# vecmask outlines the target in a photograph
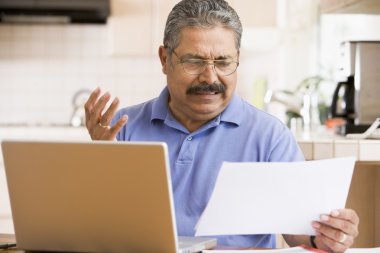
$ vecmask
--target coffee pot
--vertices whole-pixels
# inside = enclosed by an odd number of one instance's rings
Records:
[[[331,118],[337,118],[337,117],[345,119],[347,123],[353,124],[355,119],[355,110],[354,105],[355,93],[354,76],[350,75],[347,79],[347,81],[343,81],[338,83],[335,89],[333,94],[332,101],[330,109]]]

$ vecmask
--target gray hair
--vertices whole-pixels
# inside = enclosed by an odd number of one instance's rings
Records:
[[[182,0],[174,6],[168,17],[166,24],[163,43],[165,48],[169,49],[170,52],[178,46],[180,38],[181,29],[188,27],[192,27],[211,28],[221,26],[230,29],[234,32],[236,49],[239,49],[241,44],[242,26],[239,17],[234,9],[224,0]]]

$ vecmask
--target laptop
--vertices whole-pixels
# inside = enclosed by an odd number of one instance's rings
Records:
[[[4,140],[2,144],[3,155],[17,244],[17,248],[32,251],[88,252],[179,253],[190,253],[212,248],[216,245],[216,239],[199,237],[177,237],[167,146],[163,142],[125,142],[95,141],[76,142]]]

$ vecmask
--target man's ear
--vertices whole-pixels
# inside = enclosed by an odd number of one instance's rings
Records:
[[[167,74],[168,66],[168,56],[166,48],[164,46],[160,46],[159,49],[158,54],[159,52],[159,57],[161,62],[162,68],[162,72],[165,74]]]

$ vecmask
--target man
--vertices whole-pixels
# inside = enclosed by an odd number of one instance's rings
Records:
[[[286,127],[275,118],[251,106],[235,94],[237,79],[237,68],[239,64],[239,52],[242,28],[239,18],[235,11],[223,0],[183,0],[174,7],[167,20],[164,37],[164,45],[158,49],[163,72],[167,77],[167,86],[157,98],[138,105],[122,109],[116,113],[119,101],[116,97],[103,115],[102,113],[110,97],[109,92],[102,95],[98,88],[92,93],[85,106],[86,114],[86,125],[93,140],[147,141],[162,141],[168,143],[176,217],[179,235],[190,236],[194,234],[194,227],[205,207],[212,191],[222,161],[240,162],[249,161],[269,162],[282,161],[298,161],[304,159],[294,139]],[[320,220],[312,223],[317,236],[283,235],[290,246],[305,244],[333,252],[344,252],[353,242],[358,233],[358,217],[352,209],[333,210],[330,214],[322,214]],[[275,247],[274,235],[233,235],[218,237],[218,244],[242,247]]]

